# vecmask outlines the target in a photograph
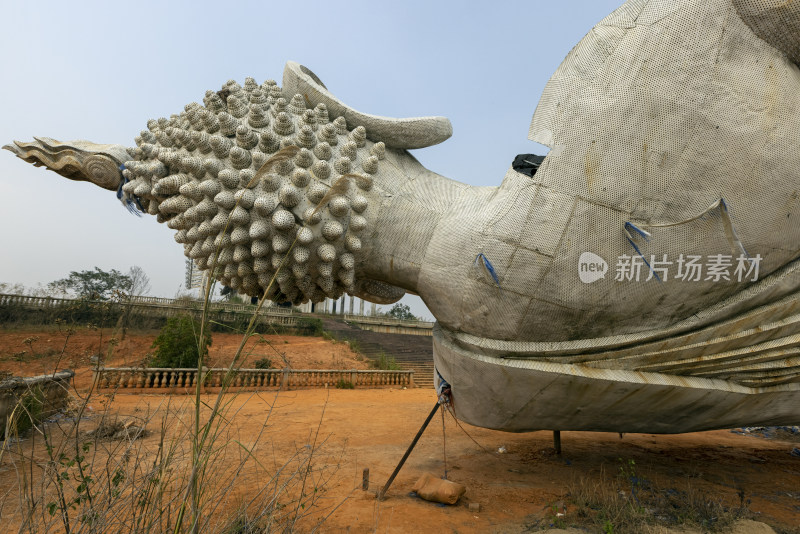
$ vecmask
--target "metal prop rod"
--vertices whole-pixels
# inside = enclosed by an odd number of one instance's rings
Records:
[[[378,500],[382,500],[391,485],[407,459],[439,408],[439,402],[437,399],[437,402],[411,443],[397,466],[385,485],[380,491],[377,496]]]
[[[561,445],[561,438],[560,431],[553,431],[553,435],[554,447],[556,454],[560,456],[562,454]]]

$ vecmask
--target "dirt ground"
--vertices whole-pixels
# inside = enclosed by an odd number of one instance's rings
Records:
[[[277,392],[241,393],[230,402],[229,433],[248,446],[260,464],[279,464],[307,444],[314,444],[314,463],[330,474],[319,485],[318,511],[296,526],[299,531],[309,531],[325,515],[320,532],[494,532],[511,533],[537,531],[553,526],[569,526],[578,510],[575,497],[580,488],[620,492],[619,483],[632,474],[669,492],[693,494],[734,507],[745,506],[750,518],[769,524],[779,532],[800,532],[800,458],[790,453],[797,445],[788,434],[769,440],[724,430],[680,435],[618,434],[575,432],[561,432],[563,455],[555,455],[551,432],[509,434],[460,424],[450,415],[435,417],[382,502],[374,494],[384,484],[437,399],[433,391],[419,389],[337,390],[316,389]],[[334,345],[320,338],[266,336],[266,342],[248,344],[249,359],[285,357],[296,368],[365,368],[365,362],[341,343]],[[65,338],[56,331],[34,332],[0,331],[0,370],[31,374],[52,371]],[[165,413],[168,401],[173,414],[191,414],[191,397],[187,395],[100,394],[90,402],[90,415],[108,410],[124,420],[141,420],[143,413],[156,414],[147,425],[152,434],[140,440],[146,447],[156,447],[160,438],[159,413]],[[423,501],[412,493],[412,485],[424,472],[440,477],[446,473],[448,479],[464,484],[467,492],[454,507]],[[88,358],[102,349],[98,332],[84,332],[71,336],[61,360],[77,367],[76,386],[80,390],[89,386]],[[132,365],[144,358],[156,333],[130,335],[115,347],[110,365]],[[233,508],[264,485],[263,479],[243,473],[221,504]],[[238,338],[215,334],[210,355],[222,365],[238,344]],[[10,488],[16,478],[12,456],[0,463],[0,488]],[[34,352],[41,354],[27,361],[19,352],[30,349],[32,336]],[[369,491],[361,490],[364,469],[369,469]],[[214,395],[203,397],[206,404],[214,403]],[[7,509],[2,517],[15,517]]]
[[[91,356],[100,355],[102,365],[109,367],[139,367],[146,361],[158,332],[130,332],[122,339],[117,340],[110,329],[98,330],[79,328],[73,333],[55,327],[41,330],[16,329],[10,330],[0,330],[0,371],[8,371],[17,376],[34,376],[68,368],[76,371],[75,387],[79,389],[87,387],[91,384]],[[320,337],[312,337],[281,335],[255,335],[247,340],[240,364],[241,368],[252,368],[259,359],[268,358],[274,368],[315,369],[368,369],[368,364],[362,356],[351,351],[346,343],[333,343]],[[213,332],[207,363],[208,367],[227,366],[243,340],[240,334]]]

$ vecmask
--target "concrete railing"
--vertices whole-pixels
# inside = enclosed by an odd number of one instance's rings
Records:
[[[347,322],[355,324],[363,329],[383,333],[393,333],[411,335],[432,336],[433,322],[414,320],[403,320],[382,316],[370,316],[344,315],[343,319]]]
[[[78,303],[101,304],[115,304],[124,306],[131,305],[135,306],[202,309],[203,302],[199,300],[187,299],[173,299],[144,296],[134,296],[129,299],[119,300],[87,300],[53,297],[31,296],[26,295],[0,294],[0,306],[7,305],[15,305],[33,308],[51,308]],[[217,310],[253,313],[256,309],[257,305],[213,301],[209,302],[209,310]],[[264,305],[259,313],[274,315],[291,315],[295,313],[291,308],[284,308],[276,306]]]
[[[133,310],[146,311],[148,315],[170,316],[182,312],[187,312],[197,315],[201,313],[203,302],[195,300],[134,296],[130,300],[118,301],[111,300],[107,301],[74,299],[4,294],[0,294],[0,306],[17,306],[32,309],[53,309],[78,304],[101,305],[109,305],[124,309],[129,307]],[[296,326],[299,315],[291,309],[274,306],[266,306],[261,308],[258,314],[260,322],[288,326]],[[209,302],[209,308],[210,312],[252,315],[256,310],[257,306],[248,304],[239,304],[223,302]]]
[[[391,386],[414,387],[414,371],[399,370],[395,371],[373,370],[305,370],[283,369],[239,369],[232,373],[228,387],[234,389],[246,389],[334,387],[338,384],[350,383],[355,387],[371,388]],[[99,389],[170,391],[195,389],[197,382],[197,369],[184,368],[178,369],[154,368],[101,368],[93,371],[96,385]],[[202,388],[206,390],[222,387],[224,378],[228,372],[228,368],[214,368],[203,371]]]
[[[52,374],[21,378],[16,377],[0,382],[0,439],[4,439],[6,429],[9,418],[22,398],[30,397],[31,401],[25,404],[29,413],[25,417],[33,416],[36,420],[42,420],[59,411],[65,407],[68,401],[69,382],[75,374],[69,369]],[[16,418],[23,417],[18,408]]]

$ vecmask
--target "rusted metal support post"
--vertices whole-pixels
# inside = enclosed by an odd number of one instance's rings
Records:
[[[384,486],[377,495],[378,500],[382,500],[397,475],[427,427],[439,408],[439,402],[437,399],[437,402],[420,429],[409,446],[407,450],[392,474]]]
[[[560,431],[555,430],[557,431],[553,431],[553,439],[554,447],[556,454],[560,456],[562,453],[561,444],[561,440]]]

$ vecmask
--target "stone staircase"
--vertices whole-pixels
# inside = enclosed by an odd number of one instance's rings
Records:
[[[359,351],[366,357],[372,360],[376,359],[381,352],[393,356],[403,370],[414,370],[414,378],[416,386],[422,388],[433,388],[433,370],[432,337],[426,336],[382,333],[364,330],[341,319],[327,318],[322,318],[324,330],[331,333],[338,341],[353,340],[358,343]]]

